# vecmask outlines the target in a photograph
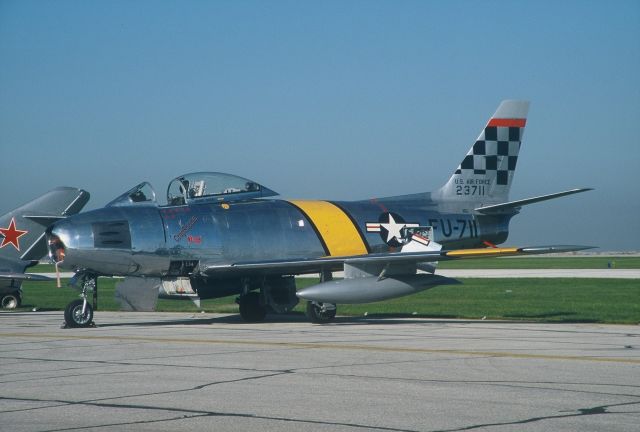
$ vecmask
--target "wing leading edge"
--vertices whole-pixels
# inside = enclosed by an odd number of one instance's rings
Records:
[[[201,268],[201,272],[208,276],[216,276],[227,272],[242,271],[254,271],[258,273],[300,274],[317,272],[324,269],[335,269],[344,265],[391,264],[414,264],[449,260],[528,255],[574,252],[593,248],[592,246],[570,245],[552,245],[550,246],[515,247],[463,249],[439,251],[405,252],[375,253],[352,256],[332,257],[286,260],[278,260],[254,262],[239,262],[221,265],[206,265]]]
[[[8,273],[0,273],[0,279],[7,280],[20,280],[41,281],[49,281],[54,280],[46,276],[35,274],[25,273],[13,272]]]

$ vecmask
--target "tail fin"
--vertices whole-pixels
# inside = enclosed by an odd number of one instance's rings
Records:
[[[0,272],[23,272],[29,261],[37,260],[43,257],[47,251],[44,233],[47,227],[56,220],[79,212],[89,200],[89,193],[83,190],[69,187],[60,187],[50,191],[20,207],[0,217]]]
[[[505,100],[499,106],[463,160],[445,185],[433,193],[432,197],[437,200],[451,202],[496,203],[508,201],[508,195],[513,178],[529,106],[529,101]]]

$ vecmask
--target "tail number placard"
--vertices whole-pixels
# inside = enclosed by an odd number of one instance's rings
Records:
[[[463,196],[485,196],[485,185],[456,185],[456,195]]]

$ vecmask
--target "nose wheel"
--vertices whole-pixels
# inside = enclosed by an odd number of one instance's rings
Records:
[[[66,306],[64,314],[65,322],[68,327],[76,328],[77,327],[90,327],[93,323],[93,307],[84,299],[78,299],[71,302]]]
[[[97,309],[97,276],[91,274],[77,273],[72,280],[72,285],[81,284],[81,299],[74,300],[67,305],[64,312],[65,327],[70,328],[86,327],[95,326],[93,319],[94,309]],[[88,298],[89,294],[93,294],[93,305],[89,302]]]

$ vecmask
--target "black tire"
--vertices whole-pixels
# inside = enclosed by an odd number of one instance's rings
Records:
[[[65,321],[68,327],[88,327],[92,325],[93,321],[93,307],[87,302],[85,313],[83,316],[82,311],[84,301],[80,299],[71,302],[66,306],[64,314]]]
[[[251,292],[240,297],[239,302],[239,309],[241,317],[247,322],[263,322],[266,316],[266,308],[260,304],[260,294],[256,292]]]
[[[316,302],[308,301],[306,308],[306,314],[308,318],[312,323],[319,324],[325,324],[333,321],[336,315],[337,308],[329,309],[323,309],[323,304]]]
[[[14,293],[10,293],[10,294],[3,295],[0,302],[2,309],[15,309],[19,307],[21,303],[21,299],[19,295],[19,294]]]

